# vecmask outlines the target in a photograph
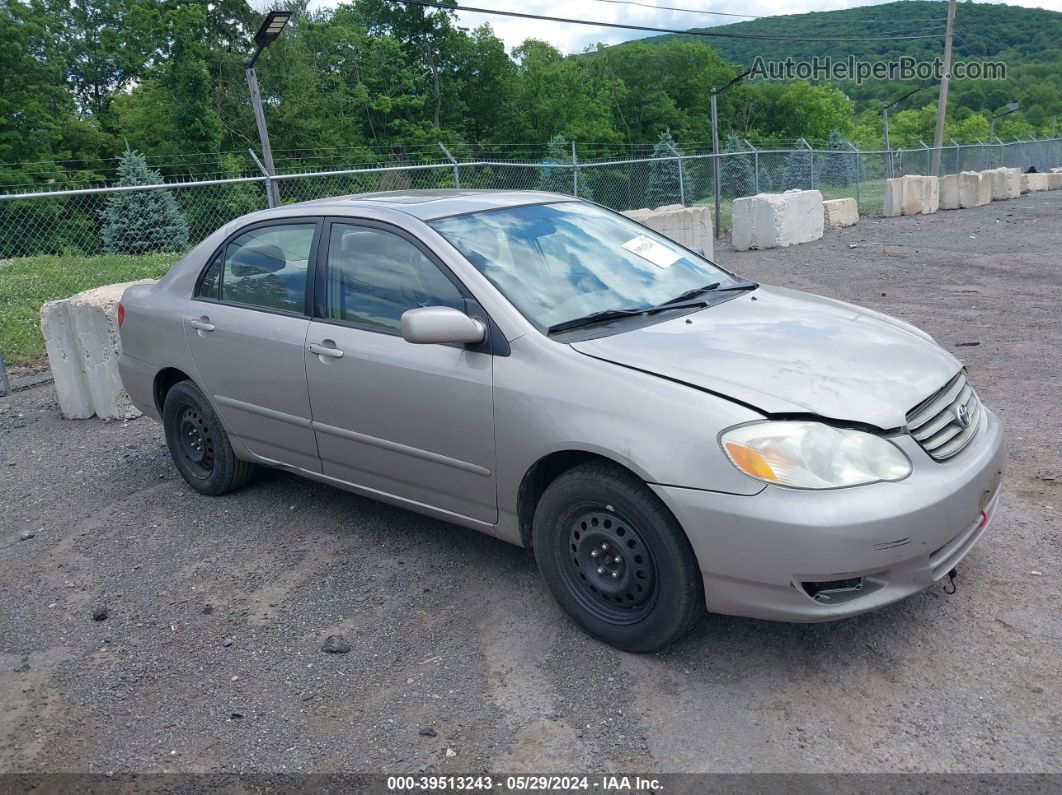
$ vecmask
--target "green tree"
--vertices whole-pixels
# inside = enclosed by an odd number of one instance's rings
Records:
[[[858,155],[853,151],[839,130],[833,130],[829,135],[826,148],[828,152],[822,157],[821,178],[822,184],[840,187],[847,187],[856,180],[856,159]]]
[[[102,215],[101,238],[104,252],[137,254],[164,251],[180,251],[188,247],[188,226],[180,212],[175,198],[169,190],[156,190],[120,192],[110,195]],[[158,185],[162,180],[158,172],[150,170],[143,155],[128,148],[121,157],[119,171],[119,186]]]
[[[574,193],[574,185],[573,172],[571,168],[557,168],[555,163],[571,163],[571,150],[569,142],[563,135],[558,134],[552,137],[548,143],[546,156],[542,166],[538,171],[538,189],[548,191],[570,194]]]
[[[653,208],[679,202],[680,196],[679,170],[681,161],[675,158],[676,146],[669,129],[660,133],[652,153],[653,161],[651,162],[646,197],[647,206]],[[684,162],[682,175],[684,187],[689,188],[691,184]],[[672,158],[665,160],[656,158]]]
[[[813,189],[813,152],[803,146],[802,141],[793,141],[793,149],[786,155],[782,180],[782,190],[799,189]]]
[[[748,152],[736,135],[727,136],[724,152],[735,153],[722,158],[720,162],[721,189],[728,197],[742,197],[752,195],[756,192],[756,180],[754,155]]]

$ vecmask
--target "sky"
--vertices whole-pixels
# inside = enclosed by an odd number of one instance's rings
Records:
[[[546,15],[686,30],[741,19],[697,13],[685,13],[636,5],[624,5],[598,0],[459,0],[459,4]],[[579,52],[598,43],[612,44],[654,34],[597,27],[493,16],[469,12],[458,12],[458,19],[463,27],[474,28],[487,21],[510,50],[529,38],[538,38],[547,41],[565,53]],[[651,6],[664,5],[705,11],[712,10],[751,15],[770,15],[793,14],[881,4],[892,0],[637,0]],[[1062,11],[1062,0],[1009,0],[1008,4]],[[314,9],[336,5],[340,0],[317,0],[310,6]],[[947,15],[942,2],[942,18]]]

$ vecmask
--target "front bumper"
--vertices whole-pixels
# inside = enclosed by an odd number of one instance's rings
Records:
[[[860,614],[905,598],[940,580],[962,559],[987,528],[997,506],[1005,452],[1001,424],[992,411],[984,411],[977,439],[962,453],[944,462],[935,462],[907,435],[893,439],[911,459],[914,471],[905,481],[825,491],[801,490],[770,486],[752,497],[657,485],[653,486],[687,532],[702,571],[707,607],[712,612],[766,619],[799,622],[827,621]],[[805,584],[857,580],[859,589],[816,600],[814,587]]]

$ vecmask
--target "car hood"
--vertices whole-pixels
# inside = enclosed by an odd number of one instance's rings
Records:
[[[695,313],[611,336],[572,343],[572,347],[583,354],[678,381],[740,401],[769,414],[815,414],[825,418],[864,423],[888,430],[905,425],[907,412],[943,386],[961,367],[961,363],[912,325],[854,305],[783,288],[765,287]]]

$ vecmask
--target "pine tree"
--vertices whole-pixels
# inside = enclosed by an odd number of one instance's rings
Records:
[[[821,181],[825,184],[840,187],[848,187],[855,179],[855,161],[856,153],[851,150],[839,130],[834,129],[829,135],[827,143],[828,152],[824,158]]]
[[[736,135],[731,134],[727,138],[724,151],[730,153],[743,153],[730,155],[721,158],[720,166],[722,189],[723,194],[732,198],[743,197],[753,195],[756,191],[756,181],[754,155],[747,152]]]
[[[675,159],[675,145],[669,129],[659,134],[659,139],[653,150],[646,196],[647,206],[653,208],[680,202],[679,169],[679,161]],[[688,171],[683,163],[683,174],[684,186],[688,192],[693,186]],[[668,160],[660,160],[656,158],[673,158]]]
[[[786,157],[783,178],[783,190],[798,189],[812,189],[813,152],[805,147],[802,140],[794,141],[793,149]]]
[[[110,253],[129,253],[134,254],[165,251],[181,251],[189,245],[188,226],[179,209],[175,198],[169,190],[155,190],[122,192],[111,194],[102,213],[103,225],[101,235],[104,251]],[[163,181],[159,173],[150,169],[143,154],[127,148],[119,160],[119,186],[154,185]]]
[[[551,137],[547,146],[547,153],[542,165],[539,169],[538,185],[540,190],[569,194],[574,193],[573,168],[555,167],[559,163],[571,163],[571,151],[569,142],[563,135],[558,134]]]

